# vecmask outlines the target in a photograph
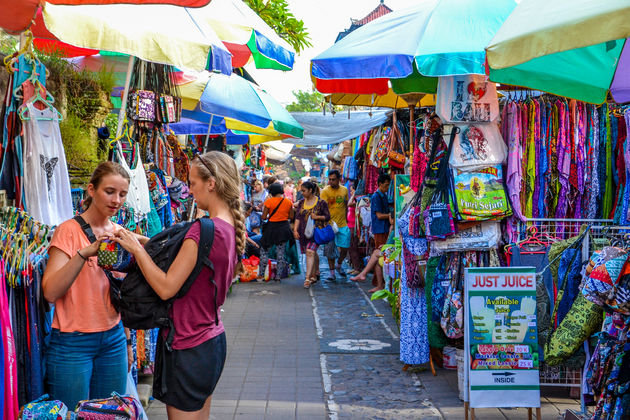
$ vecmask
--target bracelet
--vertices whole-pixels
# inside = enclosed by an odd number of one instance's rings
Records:
[[[133,342],[131,338],[127,338],[126,341],[128,346],[132,346]]]
[[[83,260],[87,262],[89,260],[79,252],[81,251],[79,250],[77,250],[77,255],[79,255]]]

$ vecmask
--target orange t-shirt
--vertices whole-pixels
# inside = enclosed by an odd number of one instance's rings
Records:
[[[89,261],[84,264],[76,279],[65,295],[54,302],[55,306],[54,317],[52,327],[58,329],[62,332],[103,332],[111,329],[119,323],[121,318],[111,303],[109,291],[109,282],[104,272],[97,264],[97,256],[88,259]],[[50,246],[55,247],[72,257],[81,249],[91,244],[76,220],[72,219],[63,223],[56,228]]]
[[[269,220],[271,222],[279,222],[288,220],[289,218],[290,211],[292,207],[292,203],[290,200],[283,197],[271,197],[266,200],[264,204],[268,209],[268,214],[271,214],[278,205],[281,199],[283,202]]]

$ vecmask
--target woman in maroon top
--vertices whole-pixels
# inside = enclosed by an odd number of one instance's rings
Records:
[[[173,303],[171,315],[175,326],[175,335],[171,352],[165,352],[163,358],[165,377],[160,379],[162,384],[166,384],[166,392],[156,391],[154,396],[166,404],[169,419],[209,419],[211,397],[222,371],[226,356],[226,342],[224,329],[220,319],[216,322],[215,315],[220,313],[219,308],[214,308],[214,289],[210,280],[210,268],[204,267],[186,295]],[[217,306],[222,306],[230,285],[239,268],[237,255],[243,255],[245,246],[245,228],[240,199],[240,174],[233,159],[223,153],[214,151],[196,157],[190,164],[190,189],[200,209],[208,212],[215,225],[215,236],[209,257],[214,267],[213,277],[217,287]],[[165,300],[174,297],[192,271],[196,263],[200,231],[199,224],[195,223],[190,229],[175,260],[166,273],[157,266],[134,236],[126,230],[119,231],[116,241],[133,254],[145,278],[160,297]]]

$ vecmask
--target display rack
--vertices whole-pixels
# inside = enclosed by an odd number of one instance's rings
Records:
[[[594,251],[611,244],[615,239],[621,239],[630,232],[630,227],[614,225],[614,220],[608,219],[528,219],[518,225],[519,236],[525,237],[530,228],[536,228],[538,232],[562,239],[567,239],[579,234],[582,225],[588,225],[590,229],[584,240],[582,247],[582,260],[587,261]],[[583,369],[571,369],[561,366],[548,366],[542,362],[540,372],[540,386],[581,388],[583,380]],[[583,397],[580,391],[582,413],[586,413],[586,408]]]

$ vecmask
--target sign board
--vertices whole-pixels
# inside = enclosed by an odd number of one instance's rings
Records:
[[[540,407],[539,363],[536,309],[536,275],[534,267],[502,267],[490,268],[466,268],[465,306],[465,354],[466,376],[469,391],[468,398],[471,408],[492,407]]]

